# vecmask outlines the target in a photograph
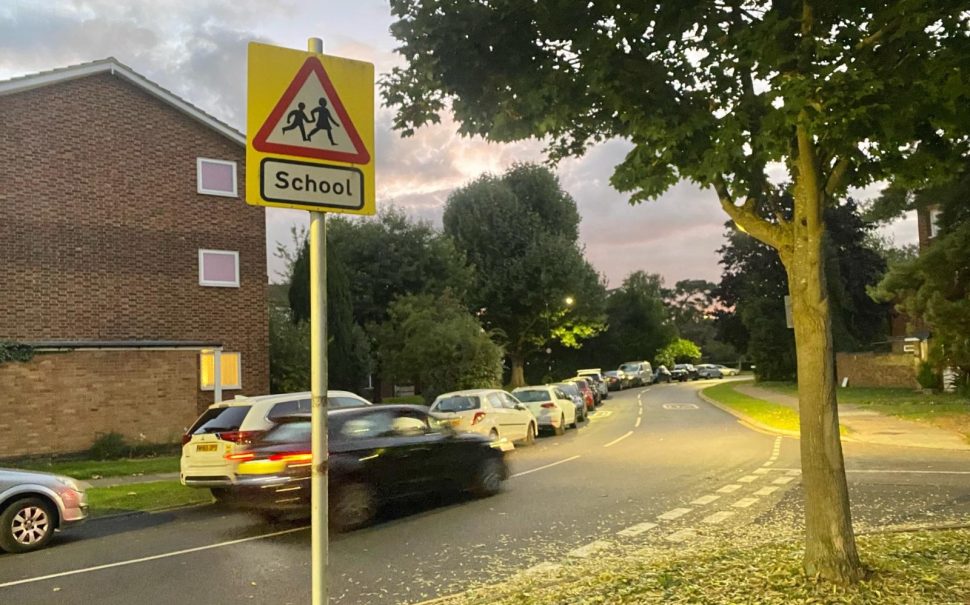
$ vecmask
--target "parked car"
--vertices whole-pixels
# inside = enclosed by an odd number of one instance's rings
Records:
[[[723,375],[720,369],[716,366],[712,364],[700,364],[696,366],[697,373],[699,378],[709,379],[714,378],[721,379]]]
[[[69,528],[84,521],[88,515],[88,507],[84,484],[66,476],[46,473],[11,469],[0,469],[0,539],[0,549],[12,553],[22,553],[37,550],[47,545],[56,531]]]
[[[694,380],[698,379],[697,369],[692,364],[676,364],[671,371],[672,379],[681,381]]]
[[[573,400],[577,413],[577,421],[582,422],[588,420],[588,412],[584,396],[576,383],[570,382],[561,382],[552,384],[561,389]]]
[[[655,370],[653,379],[654,383],[661,383],[659,382],[670,383],[672,380],[672,373],[664,365],[660,365]]]
[[[596,406],[596,399],[593,391],[586,379],[580,378],[570,378],[565,381],[575,384],[583,396],[587,412],[594,410]]]
[[[430,412],[457,431],[478,433],[495,440],[505,439],[512,442],[521,442],[527,445],[533,444],[539,424],[531,411],[513,396],[503,390],[491,389],[478,389],[446,393],[438,396],[429,408]]]
[[[721,372],[723,376],[727,377],[732,376],[736,376],[740,373],[740,369],[728,367],[721,364],[714,364]]]
[[[628,387],[628,381],[624,375],[618,371],[613,370],[609,371],[603,372],[603,376],[609,390],[614,391],[618,391]]]
[[[602,397],[597,387],[591,377],[587,376],[577,376],[568,380],[580,381],[586,384],[591,391],[594,401],[594,405],[598,406],[602,404]]]
[[[567,427],[578,428],[578,417],[575,405],[566,393],[554,385],[540,386],[520,387],[513,390],[512,394],[533,413],[538,422],[538,427],[551,429],[556,435],[563,435]]]
[[[618,369],[629,377],[633,386],[643,386],[652,383],[653,372],[651,364],[645,361],[632,361],[621,364]]]
[[[277,419],[294,413],[310,411],[311,396],[309,392],[294,393],[248,397],[239,395],[234,399],[210,405],[183,436],[180,466],[180,480],[182,484],[191,487],[208,488],[217,500],[225,499],[226,489],[234,483],[233,465],[227,462],[226,455],[258,438],[275,425]],[[332,390],[327,393],[329,409],[366,406],[373,405],[369,401],[351,392]]]
[[[509,474],[503,451],[491,440],[481,435],[457,432],[437,420],[422,407],[406,405],[383,405],[379,406],[330,410],[328,414],[328,436],[329,522],[336,530],[349,530],[365,525],[373,519],[382,504],[433,492],[464,490],[483,497],[498,493]],[[230,502],[235,506],[253,511],[272,521],[288,514],[307,515],[310,507],[311,423],[306,413],[284,418],[279,424],[256,440],[245,450],[232,454],[238,480],[233,487]]]
[[[602,374],[602,370],[598,368],[594,369],[583,369],[577,371],[577,376],[592,379],[596,388],[600,395],[601,399],[607,399],[609,396],[609,389],[605,379]]]

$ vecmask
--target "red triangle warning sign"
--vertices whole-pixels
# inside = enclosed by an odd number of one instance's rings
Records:
[[[312,55],[304,63],[252,141],[253,148],[265,152],[367,165],[370,160],[370,156],[342,103],[320,60]]]

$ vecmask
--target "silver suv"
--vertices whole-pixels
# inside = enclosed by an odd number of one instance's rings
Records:
[[[645,361],[632,361],[623,363],[619,366],[618,371],[623,373],[633,386],[642,386],[651,384],[653,380],[653,372],[651,364]]]

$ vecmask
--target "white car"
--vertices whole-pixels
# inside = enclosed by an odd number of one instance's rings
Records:
[[[481,434],[496,440],[503,439],[513,442],[519,441],[528,445],[533,443],[538,430],[538,422],[530,410],[514,397],[505,391],[496,389],[478,389],[452,392],[439,395],[428,409],[432,415],[456,430]]]
[[[556,435],[562,435],[568,427],[576,428],[578,424],[576,407],[571,398],[557,386],[547,386],[520,387],[513,390],[513,394],[530,410],[539,422],[539,426],[552,429]]]
[[[714,364],[721,372],[723,376],[727,377],[730,376],[737,376],[740,372],[737,368],[733,368],[725,366],[721,364]]]
[[[209,488],[217,500],[225,498],[228,494],[227,489],[235,483],[234,463],[225,457],[236,449],[244,446],[276,425],[275,419],[298,412],[310,412],[311,392],[248,397],[244,396],[210,405],[183,436],[182,456],[180,462],[180,480],[182,484],[191,487]],[[373,405],[369,401],[351,392],[334,390],[327,393],[329,409]]]

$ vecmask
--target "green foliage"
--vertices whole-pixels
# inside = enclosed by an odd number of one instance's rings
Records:
[[[10,341],[0,341],[0,364],[11,361],[20,362],[26,362],[32,360],[34,353],[33,348],[28,345]]]
[[[420,385],[425,401],[431,401],[436,395],[446,391],[497,386],[501,381],[503,350],[495,344],[476,318],[469,313],[456,299],[446,293],[438,298],[428,294],[403,297],[392,303],[388,311],[389,318],[376,331],[380,361],[386,377],[399,383]]]
[[[694,342],[681,338],[677,338],[657,353],[655,360],[658,365],[663,365],[670,368],[679,363],[695,363],[701,359],[701,350]]]
[[[568,347],[576,347],[602,329],[605,298],[605,288],[577,244],[579,219],[574,200],[562,190],[556,177],[547,168],[524,164],[515,166],[500,177],[486,175],[449,195],[443,218],[444,229],[476,269],[475,285],[469,296],[471,308],[480,310],[478,314],[486,328],[504,334],[514,365],[554,340]]]
[[[87,454],[92,458],[99,460],[106,460],[124,458],[130,454],[130,447],[122,433],[111,432],[100,434],[89,449]]]
[[[919,369],[917,373],[917,381],[923,389],[940,389],[942,386],[942,377],[940,373],[932,363],[924,361],[920,363]]]
[[[269,313],[270,393],[290,393],[310,390],[310,341],[309,326],[307,322],[293,323],[289,309],[275,307],[271,307]]]
[[[799,415],[795,409],[776,403],[747,395],[736,390],[738,383],[726,382],[703,389],[703,394],[742,415],[748,417],[758,423],[771,428],[796,433],[800,431]]]
[[[208,490],[187,487],[174,480],[143,483],[88,489],[87,494],[92,516],[96,517],[133,511],[154,511],[176,507],[212,503],[212,496]]]

